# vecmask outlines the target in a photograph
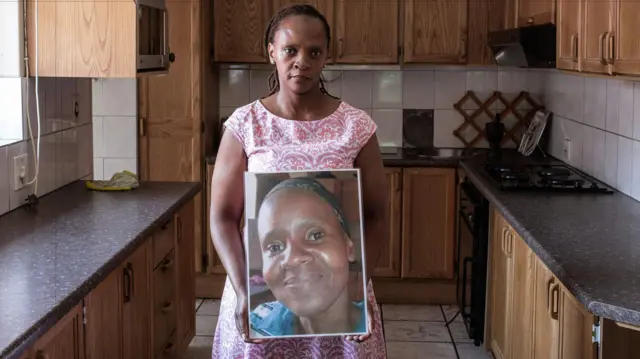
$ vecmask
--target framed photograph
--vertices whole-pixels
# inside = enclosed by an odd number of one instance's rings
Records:
[[[244,235],[246,256],[250,338],[288,338],[292,337],[360,335],[368,333],[364,239],[360,169],[344,170],[276,172],[260,173],[246,172],[244,177],[245,191],[245,228]]]

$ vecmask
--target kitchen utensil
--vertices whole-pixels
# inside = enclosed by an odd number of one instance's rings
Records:
[[[550,113],[547,111],[541,111],[537,111],[529,126],[522,136],[522,138],[518,150],[522,155],[528,156],[532,154],[536,147],[540,147],[539,143],[547,123],[548,118]]]

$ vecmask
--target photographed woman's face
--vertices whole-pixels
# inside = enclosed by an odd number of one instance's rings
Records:
[[[301,190],[282,190],[270,196],[260,208],[258,219],[258,232],[262,251],[264,280],[278,300],[299,316],[310,317],[323,313],[334,303],[339,296],[346,293],[346,287],[349,277],[349,263],[355,259],[352,240],[347,237],[330,205],[320,197],[312,192]]]

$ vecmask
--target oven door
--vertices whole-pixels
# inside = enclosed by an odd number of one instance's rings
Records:
[[[473,248],[474,237],[473,230],[473,212],[461,207],[459,213],[458,223],[459,223],[458,233],[457,256],[457,268],[458,273],[457,280],[457,303],[461,311],[462,317],[468,317],[470,314],[470,301],[471,295],[470,290],[472,270]]]
[[[166,5],[164,0],[138,0],[137,4],[138,14],[138,25],[137,29],[138,33],[137,44],[138,49],[137,60],[137,69],[140,71],[149,71],[168,70],[170,61],[169,38],[168,30],[169,20]]]

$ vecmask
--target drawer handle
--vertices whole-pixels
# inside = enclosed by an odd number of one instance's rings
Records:
[[[163,270],[167,270],[171,268],[172,267],[174,262],[173,259],[170,259],[168,258],[164,260],[163,261],[161,264],[161,269]]]
[[[547,309],[549,309],[551,304],[550,302],[551,296],[551,287],[554,282],[554,277],[550,277],[547,283]]]
[[[558,306],[559,308],[559,284],[555,284],[552,289],[551,292],[551,298],[550,315],[552,319],[557,321],[559,317],[558,313],[559,311]]]
[[[163,306],[161,310],[163,313],[167,313],[170,312],[173,306],[173,302],[166,302]]]
[[[123,289],[124,303],[125,303],[129,302],[131,298],[132,286],[132,279],[133,281],[132,274],[133,274],[131,268],[130,269],[131,264],[130,263],[124,268],[123,269]]]
[[[49,359],[49,355],[42,350],[37,350],[35,358],[38,359]]]
[[[175,348],[175,345],[172,343],[168,343],[163,350],[164,354],[169,354],[173,352]]]

